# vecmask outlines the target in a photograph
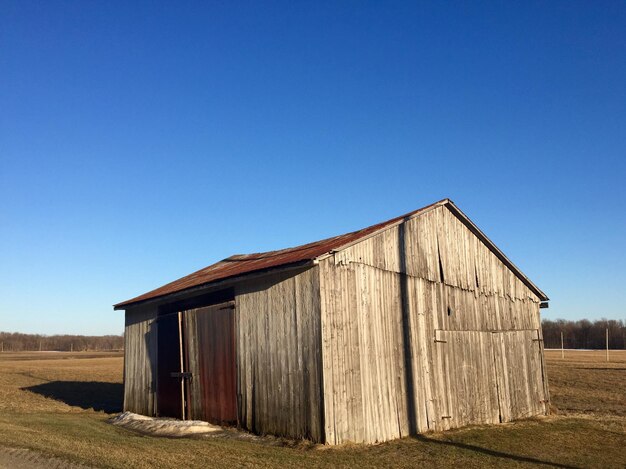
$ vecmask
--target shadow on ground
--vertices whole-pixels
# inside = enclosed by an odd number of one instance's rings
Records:
[[[566,465],[520,455],[511,454],[474,445],[446,440],[439,440],[430,438],[420,435],[416,435],[412,438],[429,443],[452,446],[458,448],[476,452],[496,457],[516,461],[565,469],[576,469],[575,466]]]
[[[98,411],[103,411],[109,413],[116,413],[122,411],[123,399],[123,385],[120,383],[98,382],[68,381],[53,381],[20,389],[28,391],[53,399],[64,402],[68,405]]]

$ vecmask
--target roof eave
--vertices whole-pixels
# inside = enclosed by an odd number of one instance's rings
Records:
[[[167,298],[175,299],[188,294],[231,284],[243,280],[247,280],[281,272],[315,265],[318,261],[314,260],[306,260],[248,272],[241,274],[212,281],[177,291],[137,301],[131,300],[126,301],[113,305],[113,310],[124,310],[141,305],[159,302]]]

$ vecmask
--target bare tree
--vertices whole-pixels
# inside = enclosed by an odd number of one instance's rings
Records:
[[[585,319],[576,321],[572,321],[561,319],[551,320],[545,318],[542,322],[542,326],[544,338],[544,344],[546,348],[561,348],[560,335],[563,331],[565,348],[604,349],[606,329],[608,328],[609,332],[610,349],[626,349],[626,322],[621,320],[611,320],[603,319],[592,321]]]

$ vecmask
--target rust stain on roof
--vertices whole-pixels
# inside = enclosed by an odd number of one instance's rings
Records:
[[[269,252],[240,255],[234,255],[156,289],[126,301],[114,305],[114,309],[122,309],[126,306],[185,290],[190,288],[241,275],[314,259],[374,233],[406,218],[431,209],[437,206],[449,203],[448,198],[438,202],[389,220],[360,230],[307,244],[295,247]]]

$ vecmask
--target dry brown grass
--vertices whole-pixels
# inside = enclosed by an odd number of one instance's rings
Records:
[[[551,352],[547,352],[547,364],[554,404],[561,414],[557,416],[489,427],[475,427],[444,433],[425,435],[372,446],[347,445],[338,449],[272,438],[246,440],[226,438],[170,439],[144,436],[107,424],[110,413],[121,409],[122,357],[104,354],[0,354],[0,444],[31,449],[68,460],[104,467],[146,467],[269,466],[414,467],[419,466],[508,467],[543,466],[566,467],[626,467],[626,417],[624,413],[624,360],[606,365],[591,355],[576,355],[576,359],[562,361]]]
[[[87,409],[92,402],[94,407],[99,408],[98,401],[114,399],[121,405],[120,394],[122,387],[123,354],[106,352],[100,353],[56,353],[52,352],[32,353],[11,353],[5,352],[0,354],[0,413],[9,412],[29,413],[48,412],[78,412],[82,410],[80,399],[84,399]],[[117,392],[117,396],[105,396],[100,390],[104,387]],[[84,395],[91,385],[82,383],[96,383],[91,395]],[[56,387],[60,391],[54,393]]]
[[[606,363],[606,356],[605,351],[579,351],[565,350],[565,359],[561,359],[561,351],[549,350],[545,352],[551,399],[556,412],[563,414],[585,413],[599,415],[614,415],[626,417],[626,350],[610,351],[609,357],[610,361]]]

